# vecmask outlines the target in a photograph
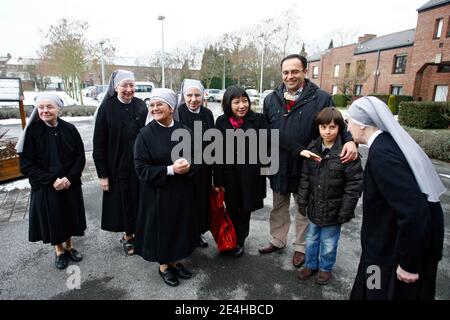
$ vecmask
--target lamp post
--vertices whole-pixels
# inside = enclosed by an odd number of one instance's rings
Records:
[[[105,43],[105,41],[103,40],[99,43],[101,47],[101,69],[102,83],[102,87],[105,83],[105,79],[104,68],[104,53],[103,46]]]
[[[164,67],[164,24],[165,16],[161,15],[156,18],[160,21],[161,21],[162,31],[162,39],[161,58],[161,62],[162,78],[161,83],[162,81],[162,88],[165,88],[165,84]]]
[[[264,59],[265,43],[263,37],[264,39],[264,35],[262,33],[259,37],[263,39],[262,46],[261,64],[260,79],[260,98],[261,98],[263,91],[263,73]],[[259,99],[259,102],[261,102],[261,99]]]

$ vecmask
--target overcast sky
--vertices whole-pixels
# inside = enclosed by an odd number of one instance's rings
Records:
[[[39,0],[35,1],[23,0],[0,0],[0,57],[9,53],[14,57],[37,57],[37,52],[44,39],[45,33],[51,24],[55,24],[62,18],[78,19],[89,23],[89,39],[98,41],[105,37],[111,39],[117,50],[116,55],[134,57],[141,56],[161,48],[161,22],[157,20],[157,15],[163,15],[167,18],[164,22],[165,46],[167,51],[183,43],[192,43],[198,39],[217,37],[226,32],[232,32],[245,26],[249,26],[265,18],[273,17],[277,13],[287,9],[296,3],[295,10],[300,18],[299,22],[301,37],[307,41],[328,42],[333,30],[342,30],[358,34],[371,33],[382,35],[416,27],[417,9],[428,0],[343,0],[339,1],[327,0],[227,0],[129,0],[125,1],[109,0]]]

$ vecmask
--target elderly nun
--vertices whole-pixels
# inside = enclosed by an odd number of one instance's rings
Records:
[[[428,157],[417,144],[397,122],[385,103],[374,97],[363,97],[353,102],[348,111],[348,128],[356,142],[368,145],[369,151],[364,176],[363,205],[363,218],[361,230],[361,241],[362,249],[360,262],[351,294],[351,299],[434,299],[437,267],[442,254],[444,230],[442,209],[438,198],[446,191]]]
[[[134,97],[135,89],[135,78],[133,73],[125,70],[118,70],[113,72],[110,78],[107,91],[98,109],[95,124],[93,143],[93,157],[103,194],[101,228],[106,231],[117,232],[124,232],[121,239],[125,253],[129,255],[133,255],[134,237],[139,197],[139,182],[134,168],[133,153],[133,148],[136,137],[140,129],[144,127],[148,112],[145,102],[140,99]]]
[[[28,123],[18,142],[16,147],[20,157],[20,166],[22,173],[28,177],[31,187],[31,191],[29,211],[29,241],[36,242],[51,243],[55,248],[55,267],[62,270],[67,267],[69,260],[76,262],[81,261],[82,256],[72,245],[72,236],[83,236],[86,228],[85,212],[81,184],[81,177],[85,162],[84,146],[80,135],[75,126],[59,118],[63,103],[59,96],[52,94],[41,94],[35,97],[35,106]]]
[[[198,136],[203,136],[206,130],[214,128],[214,120],[213,113],[208,109],[203,106],[204,100],[203,98],[204,88],[200,80],[186,79],[182,83],[181,88],[181,92],[178,103],[178,112],[179,122],[188,127],[192,132],[196,132]],[[198,172],[195,176],[193,181],[194,187],[194,210],[199,229],[198,246],[207,247],[208,244],[202,235],[210,229],[209,210],[209,194],[212,188],[212,166],[202,163],[199,167]],[[199,155],[198,159],[203,159],[202,155],[204,150],[209,143],[204,140],[200,149],[195,151]]]
[[[192,177],[195,171],[193,165],[189,162],[192,157],[192,144],[189,149],[182,151],[172,158],[172,150],[180,141],[173,141],[172,136],[175,130],[183,129],[185,134],[191,136],[191,131],[186,127],[173,119],[173,113],[177,103],[176,95],[171,89],[154,89],[150,98],[150,111],[153,119],[138,135],[134,149],[134,156],[136,171],[140,180],[140,196],[135,245],[135,252],[146,260],[159,263],[159,274],[167,285],[175,286],[179,284],[179,278],[188,279],[193,275],[178,261],[189,256],[198,243],[198,232],[194,217],[193,206],[193,190]]]

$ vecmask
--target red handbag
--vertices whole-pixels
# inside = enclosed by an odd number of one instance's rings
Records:
[[[219,252],[235,249],[237,244],[237,240],[236,233],[228,212],[226,210],[224,204],[224,191],[217,191],[213,188],[210,193],[210,204],[211,232],[218,247]]]

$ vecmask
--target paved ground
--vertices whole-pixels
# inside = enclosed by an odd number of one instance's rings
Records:
[[[265,202],[265,207],[252,215],[250,235],[246,244],[246,252],[242,257],[236,258],[219,255],[210,234],[207,234],[210,245],[207,249],[198,249],[185,261],[195,274],[191,280],[183,281],[178,288],[169,288],[162,281],[157,272],[158,264],[146,262],[138,256],[126,257],[123,253],[118,241],[121,235],[100,230],[101,195],[97,182],[91,156],[87,152],[87,165],[83,175],[83,188],[88,226],[86,236],[74,240],[75,245],[84,255],[84,260],[78,264],[81,277],[81,289],[69,290],[72,273],[55,269],[54,264],[54,252],[52,246],[28,242],[28,225],[26,213],[29,193],[27,189],[6,191],[0,193],[1,208],[0,243],[2,250],[0,269],[0,299],[195,299],[255,299],[259,300],[270,299],[290,300],[295,299],[346,299],[350,291],[356,270],[360,252],[359,234],[361,219],[361,204],[358,204],[357,217],[350,223],[343,227],[333,281],[327,286],[321,287],[310,281],[301,283],[295,279],[296,271],[291,262],[293,250],[290,245],[282,251],[263,256],[258,253],[257,248],[268,240],[268,217],[271,206],[271,191]],[[442,197],[446,222],[444,257],[439,266],[437,293],[437,299],[450,299],[450,192],[449,191]],[[450,164],[434,161],[437,171],[448,177],[442,177],[446,187],[450,190]],[[291,209],[292,220],[294,217],[294,205]],[[291,243],[293,239],[292,229],[289,235]]]

